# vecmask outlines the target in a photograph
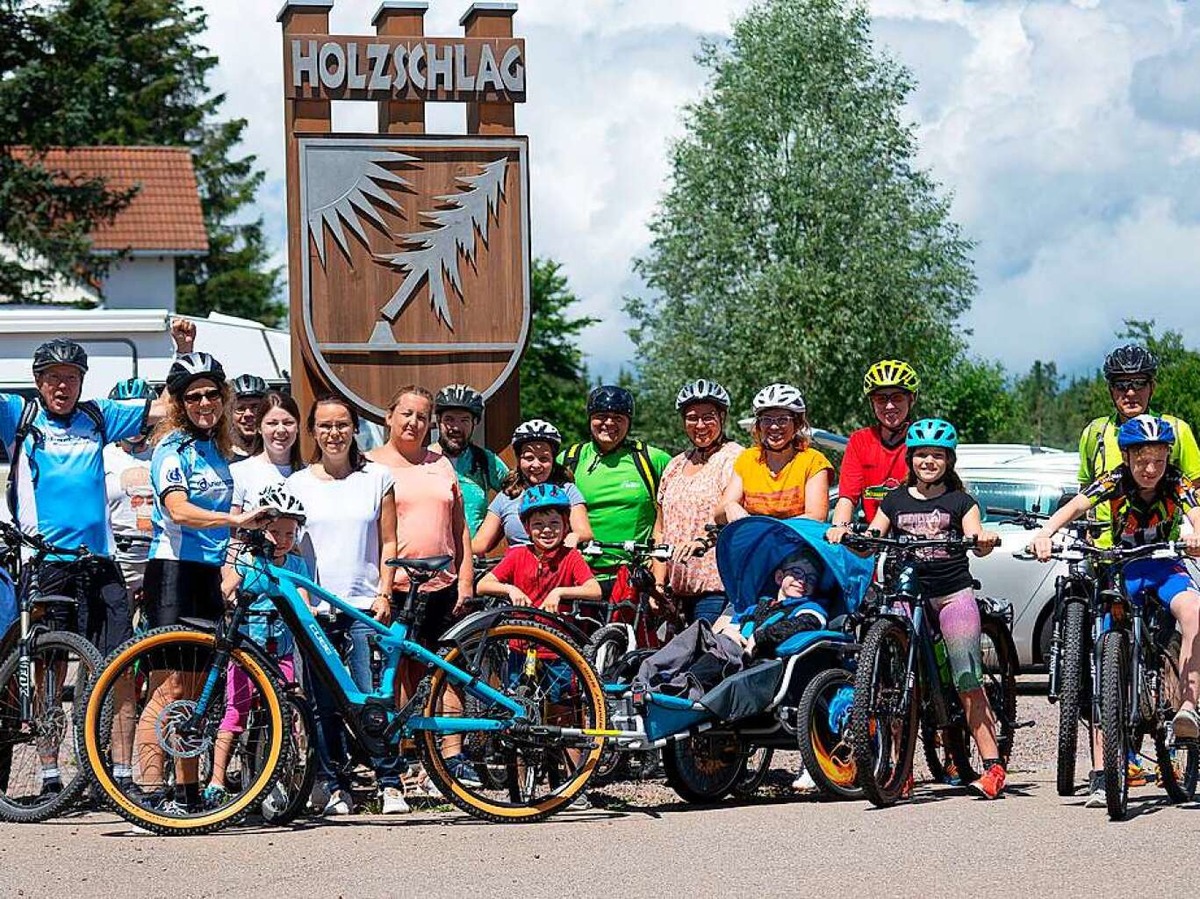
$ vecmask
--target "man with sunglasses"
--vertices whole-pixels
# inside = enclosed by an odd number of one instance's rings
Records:
[[[905,436],[910,423],[920,383],[915,370],[906,361],[889,359],[879,361],[870,367],[864,376],[863,393],[870,404],[877,423],[851,433],[846,447],[839,479],[838,499],[833,514],[833,527],[844,528],[852,522],[856,508],[861,504],[866,521],[872,521],[882,499],[892,489],[904,483],[907,477]]]
[[[1161,414],[1150,408],[1159,364],[1155,355],[1143,346],[1125,345],[1114,349],[1104,360],[1103,371],[1116,410],[1112,415],[1095,419],[1085,427],[1079,443],[1080,466],[1078,477],[1081,489],[1123,464],[1117,440],[1119,429],[1123,423],[1140,415],[1147,414],[1163,419],[1171,425],[1176,437],[1169,461],[1191,480],[1200,479],[1200,447],[1189,424],[1174,416]],[[1106,520],[1107,509],[1102,506],[1096,509],[1097,518]]]

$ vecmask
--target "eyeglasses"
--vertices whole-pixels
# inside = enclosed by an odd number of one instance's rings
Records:
[[[878,393],[874,393],[870,394],[870,400],[876,406],[885,408],[890,405],[899,407],[910,395],[904,392],[895,392],[886,394]]]
[[[1151,382],[1147,379],[1122,379],[1110,382],[1110,385],[1113,390],[1123,393],[1131,391],[1140,391],[1149,387]]]
[[[784,428],[795,423],[792,415],[784,415],[774,416],[764,415],[757,418],[757,422],[761,427],[768,428]]]
[[[626,416],[620,413],[612,413],[596,412],[591,414],[591,418],[596,421],[603,422],[610,422],[617,423],[626,418]]]
[[[706,413],[700,414],[694,413],[690,413],[684,416],[684,422],[689,425],[706,424],[711,425],[719,422],[719,416],[715,413]]]
[[[323,433],[336,432],[343,433],[353,430],[353,423],[348,421],[340,421],[338,422],[322,422],[315,424],[314,430]]]
[[[184,403],[190,405],[195,405],[205,401],[213,403],[220,401],[222,397],[221,391],[214,388],[212,389],[195,391],[183,394]]]

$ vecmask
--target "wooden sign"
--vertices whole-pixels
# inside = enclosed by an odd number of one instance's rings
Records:
[[[449,383],[467,383],[486,395],[483,441],[495,450],[504,447],[520,417],[517,365],[530,334],[528,141],[515,133],[515,104],[525,99],[525,43],[513,36],[514,2],[475,2],[464,12],[460,37],[429,37],[424,34],[425,1],[382,0],[374,17],[375,35],[331,35],[329,17],[334,0],[286,0],[281,12],[287,176],[288,259],[294,395],[304,410],[318,392],[337,391],[369,418],[381,420],[392,392],[410,382],[434,391]],[[332,101],[336,100],[372,101],[378,106],[378,134],[332,134]],[[425,136],[425,102],[466,102],[466,135]]]
[[[396,387],[414,381],[436,386],[454,382],[469,383],[488,397],[510,376],[527,338],[530,317],[528,191],[525,139],[349,137],[333,136],[300,139],[300,211],[307,242],[302,279],[303,328],[308,349],[324,379],[368,415],[380,420]]]
[[[428,101],[472,101],[476,100],[522,102],[525,96],[524,40],[514,39],[414,38],[403,39],[320,35],[291,39],[284,60],[285,97],[342,100],[417,99]]]

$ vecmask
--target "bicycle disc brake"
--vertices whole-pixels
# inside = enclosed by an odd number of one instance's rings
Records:
[[[195,758],[205,753],[212,745],[213,741],[205,719],[201,719],[202,728],[195,728],[190,725],[196,708],[195,700],[180,699],[169,703],[158,716],[155,722],[155,733],[158,744],[167,754],[177,759]]]

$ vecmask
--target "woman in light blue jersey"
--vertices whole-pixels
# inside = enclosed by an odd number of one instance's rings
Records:
[[[233,488],[228,461],[232,457],[229,389],[221,363],[206,353],[190,353],[178,356],[167,375],[168,413],[153,434],[154,451],[151,462],[151,485],[154,495],[153,534],[143,588],[150,626],[169,626],[189,617],[220,619],[224,610],[221,588],[222,566],[231,528],[255,526],[265,513],[259,508],[234,515],[230,511]],[[150,697],[139,718],[135,740],[137,768],[130,774],[150,802],[173,802],[193,810],[201,806],[197,761],[192,759],[177,761],[173,796],[166,793],[162,754],[155,732],[160,714],[169,703],[198,694],[196,676],[192,672],[161,670],[150,672]]]

